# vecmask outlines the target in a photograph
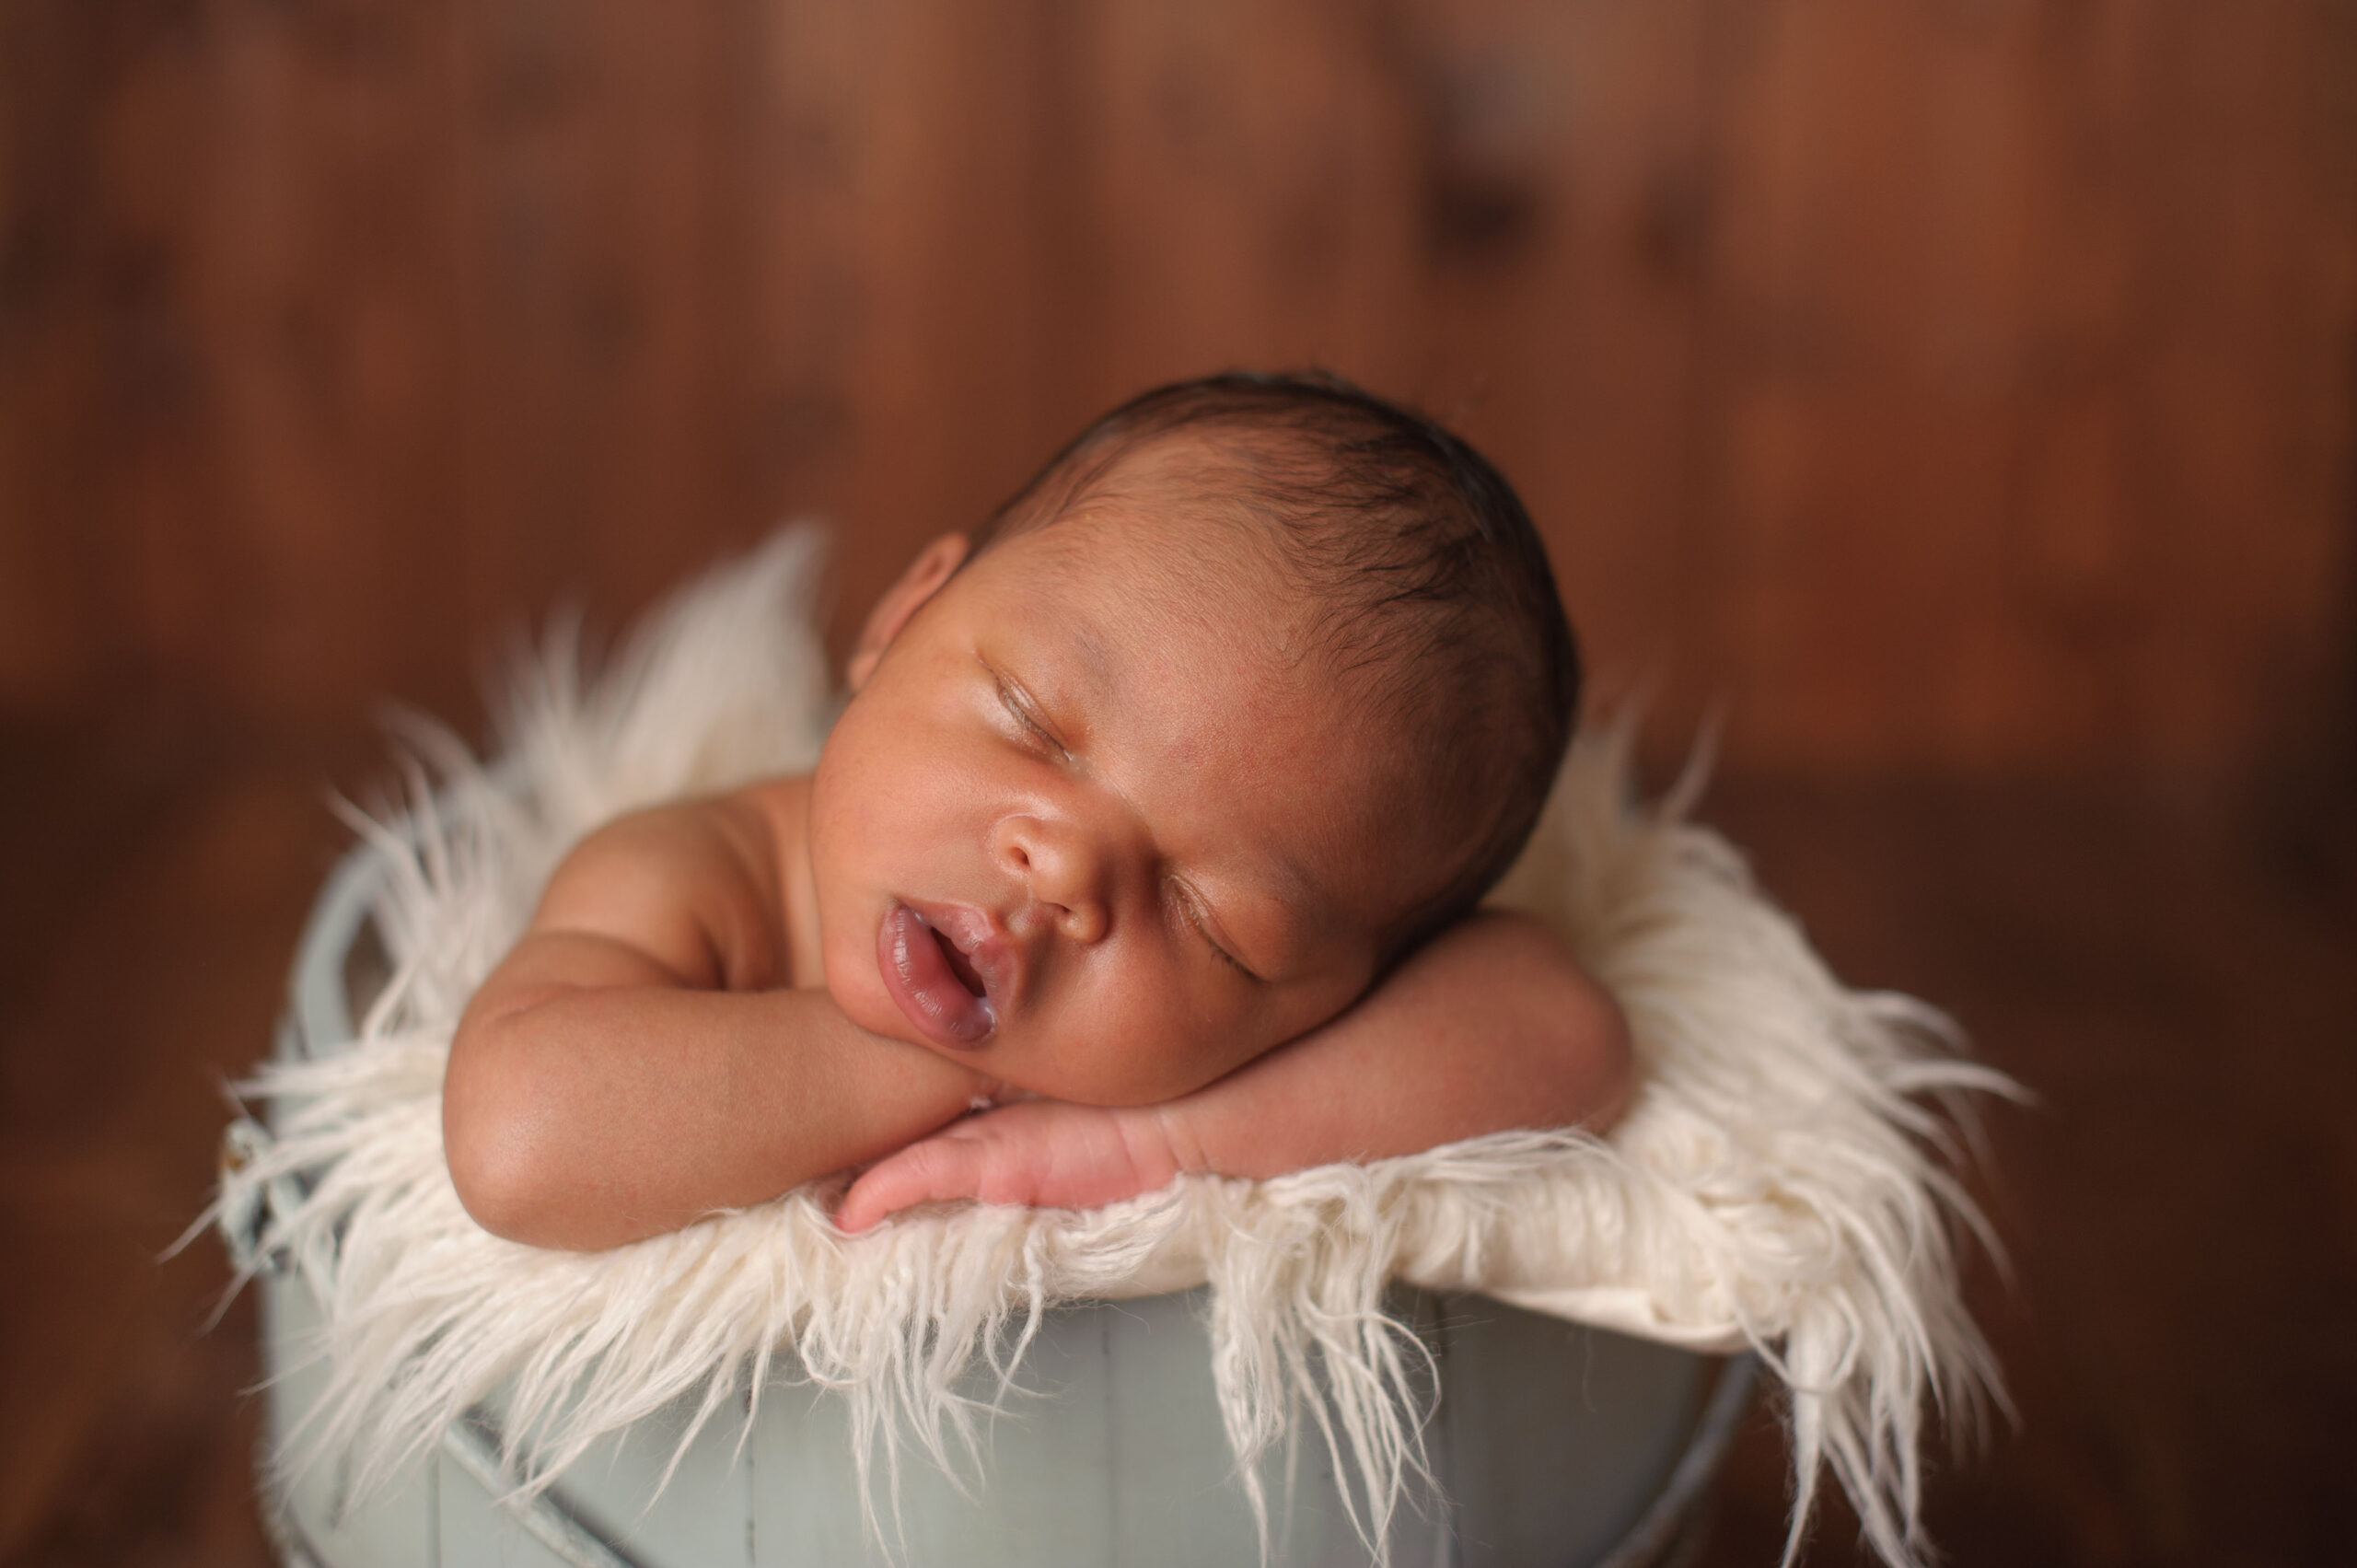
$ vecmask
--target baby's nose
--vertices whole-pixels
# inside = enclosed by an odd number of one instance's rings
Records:
[[[1025,887],[1034,905],[1050,912],[1061,935],[1085,945],[1101,940],[1109,929],[1110,914],[1106,880],[1109,856],[1079,826],[1027,816],[1004,818],[993,832],[993,852],[1000,864]]]

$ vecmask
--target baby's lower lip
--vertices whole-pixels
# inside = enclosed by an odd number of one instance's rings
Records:
[[[877,944],[879,968],[888,991],[908,1019],[931,1041],[949,1049],[970,1050],[984,1042],[995,1027],[995,1014],[988,999],[970,993],[945,957],[939,938],[916,912],[895,902],[879,925]]]

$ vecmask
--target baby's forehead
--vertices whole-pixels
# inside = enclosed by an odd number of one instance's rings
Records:
[[[1157,435],[1079,464],[1057,506],[1044,520],[1051,529],[1078,521],[1140,529],[1150,539],[1188,540],[1224,554],[1273,560],[1272,515],[1260,467],[1266,458],[1256,439],[1242,432],[1209,432],[1188,430]]]
[[[1317,614],[1315,598],[1287,572],[1268,524],[1254,514],[1244,498],[1189,484],[1182,478],[1152,472],[1093,490],[1025,540],[1027,564],[1039,574],[1044,593],[1035,598],[1030,613],[1064,621],[1085,607],[1097,611],[1097,634],[1148,642],[1167,634],[1167,619],[1222,624],[1240,646],[1281,654]]]

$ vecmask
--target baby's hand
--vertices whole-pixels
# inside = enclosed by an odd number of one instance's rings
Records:
[[[1031,1099],[963,1120],[877,1162],[856,1179],[837,1212],[836,1224],[848,1234],[865,1230],[890,1213],[928,1201],[961,1199],[1049,1207],[1094,1208],[1161,1189],[1181,1170],[1168,1123],[1159,1108],[1111,1109]]]

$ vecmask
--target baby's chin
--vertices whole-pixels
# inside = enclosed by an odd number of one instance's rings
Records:
[[[865,1027],[918,1045],[1024,1098],[1036,1098],[1107,1108],[1145,1106],[1175,1098],[1202,1086],[1176,1063],[1143,1061],[1133,1053],[1121,1060],[1107,1060],[1105,1052],[1057,1048],[1021,1023],[1004,1024],[973,1047],[950,1047],[926,1039],[886,1003],[889,1015],[870,1022],[847,1008],[845,1013]]]
[[[1174,1052],[1164,1058],[1128,1052],[1113,1060],[1096,1052],[1054,1054],[1028,1049],[1018,1037],[973,1053],[968,1058],[975,1068],[1011,1086],[1041,1098],[1107,1108],[1143,1107],[1179,1098],[1210,1082],[1193,1063]]]

